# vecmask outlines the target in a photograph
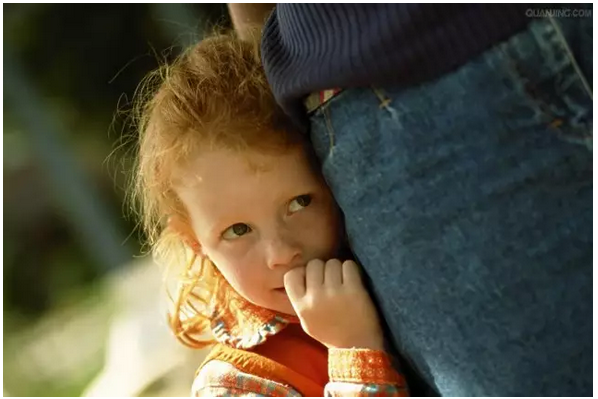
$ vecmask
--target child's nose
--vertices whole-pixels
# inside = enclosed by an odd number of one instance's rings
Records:
[[[287,267],[297,262],[300,257],[300,250],[298,245],[294,242],[279,238],[269,240],[269,241],[266,245],[266,261],[269,268],[272,269],[280,267]]]

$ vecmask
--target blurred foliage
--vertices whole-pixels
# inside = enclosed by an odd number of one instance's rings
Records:
[[[199,39],[214,26],[230,27],[225,4],[3,4],[4,43],[21,62],[23,73],[43,98],[44,107],[58,122],[62,139],[92,185],[98,189],[102,201],[111,212],[111,221],[122,235],[122,243],[132,255],[140,252],[139,237],[135,219],[122,217],[127,213],[123,201],[129,162],[125,155],[131,148],[130,142],[121,146],[123,136],[136,137],[128,119],[134,92],[142,78],[166,59],[172,59],[186,43]],[[14,105],[7,101],[4,93],[4,227],[4,302],[5,366],[16,356],[19,341],[12,339],[28,329],[32,330],[46,316],[60,309],[87,301],[105,271],[97,259],[82,246],[76,233],[55,200],[60,195],[39,160],[39,150],[32,145],[31,136],[14,113]],[[14,394],[42,394],[67,395],[80,393],[81,382],[36,386]],[[93,364],[80,381],[85,381],[99,368]],[[11,377],[10,370],[5,367],[5,380]]]
[[[104,355],[110,320],[115,304],[111,303],[103,283],[97,282],[69,290],[69,294],[64,296],[61,303],[36,323],[22,324],[19,334],[5,334],[4,345],[4,391],[17,396],[78,396],[103,367]]]

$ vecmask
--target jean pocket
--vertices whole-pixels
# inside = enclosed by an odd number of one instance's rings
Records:
[[[593,112],[592,107],[592,89],[577,62],[571,48],[581,43],[589,43],[577,37],[567,37],[561,29],[559,20],[553,17],[531,23],[527,31],[498,46],[498,56],[502,59],[515,86],[526,96],[534,110],[536,121],[545,125],[549,130],[565,141],[586,146],[590,151],[592,147]],[[586,51],[592,51],[591,47]]]

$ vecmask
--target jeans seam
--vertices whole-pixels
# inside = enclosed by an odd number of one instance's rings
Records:
[[[568,129],[563,130],[564,119],[559,115],[553,112],[550,101],[535,92],[535,86],[526,84],[531,80],[528,76],[529,71],[522,71],[519,65],[520,61],[511,55],[509,49],[511,42],[507,41],[500,46],[501,51],[508,61],[510,73],[513,78],[523,82],[523,91],[527,96],[533,105],[533,109],[538,113],[546,127],[556,134],[560,138],[565,141],[585,146],[591,150],[591,128],[588,136],[586,128],[574,125],[570,125]],[[556,22],[552,18],[547,21],[540,26],[543,32],[545,32],[551,37],[543,40],[548,40],[550,45],[549,51],[564,51],[569,67],[573,68],[573,75],[581,81],[585,94],[589,95],[590,101],[592,98],[591,91],[588,91],[586,79],[574,58],[572,53],[561,30]],[[569,113],[571,108],[563,108],[564,112]],[[578,133],[579,135],[572,136],[570,132]],[[558,45],[558,49],[554,47]]]
[[[574,69],[580,79],[585,90],[591,100],[593,100],[593,95],[592,90],[585,76],[581,70],[577,62],[574,57],[570,47],[565,38],[561,29],[556,22],[552,16],[549,19],[561,44],[565,50],[566,54]]]
[[[567,40],[563,33],[561,28],[556,21],[551,15],[548,19],[555,35],[556,39],[564,52],[583,88],[590,101],[593,101],[593,92],[584,74],[575,58]],[[582,139],[584,145],[592,152],[592,142],[593,140],[591,128],[589,135],[582,134],[581,141]],[[559,118],[549,125],[549,126],[558,132],[561,132],[560,126],[562,122]],[[571,141],[568,135],[561,136],[567,141]],[[580,144],[578,139],[574,139],[576,143]],[[577,130],[580,128],[574,128]]]
[[[321,110],[321,111],[323,115],[329,140],[329,148],[328,155],[331,156],[334,148],[335,143],[334,142],[334,130],[332,124],[329,108],[327,107]]]

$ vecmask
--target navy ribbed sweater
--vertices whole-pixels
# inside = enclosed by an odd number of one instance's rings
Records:
[[[262,39],[262,58],[268,79],[277,100],[286,113],[304,126],[306,122],[303,100],[306,95],[322,89],[376,86],[381,87],[408,87],[433,79],[460,66],[490,47],[524,28],[530,20],[524,13],[529,6],[524,4],[499,4],[495,5],[469,4],[454,5],[436,4],[373,4],[279,4],[266,23]]]

